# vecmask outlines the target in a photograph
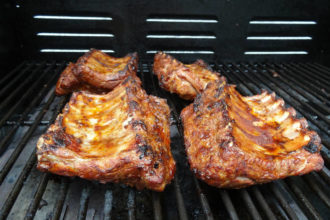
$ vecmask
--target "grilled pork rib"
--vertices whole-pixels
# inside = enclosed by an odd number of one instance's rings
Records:
[[[138,60],[137,53],[128,54],[122,58],[115,58],[108,55],[98,50],[93,49],[87,53],[79,58],[76,64],[70,63],[67,67],[62,73],[57,83],[55,91],[57,95],[65,95],[70,93],[74,91],[83,90],[90,91],[94,93],[98,93],[107,92],[111,91],[114,87],[120,84],[127,76],[136,74]]]
[[[263,183],[293,175],[301,175],[316,170],[320,170],[323,166],[323,160],[319,153],[320,149],[320,139],[316,132],[307,129],[307,121],[303,118],[298,119],[293,108],[284,109],[284,100],[275,98],[275,94],[264,93],[254,96],[244,97],[239,94],[233,85],[225,85],[222,81],[209,84],[203,93],[197,96],[193,103],[185,108],[181,113],[184,129],[185,146],[191,168],[198,178],[213,186],[228,188],[240,188],[259,183]]]
[[[155,75],[157,75],[159,81],[159,85],[170,92],[178,94],[182,98],[188,100],[193,100],[196,96],[198,94],[204,90],[209,82],[221,79],[221,80],[225,80],[225,77],[220,77],[219,73],[215,72],[202,60],[198,60],[192,64],[187,65],[182,63],[171,56],[162,52],[159,52],[155,55],[154,60],[153,71]]]
[[[170,150],[169,107],[164,99],[149,95],[141,88],[135,77],[130,76],[108,94],[92,94],[85,91],[75,92],[61,114],[57,118],[55,122],[39,140],[37,144],[38,170],[46,171],[65,176],[78,176],[82,178],[104,182],[120,182],[141,189],[145,187],[157,191],[162,191],[175,175],[175,163]]]

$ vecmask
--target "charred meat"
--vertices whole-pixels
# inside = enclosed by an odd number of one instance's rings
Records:
[[[308,129],[307,121],[303,118],[296,118],[296,111],[292,108],[285,108],[283,99],[276,99],[274,92],[270,94],[266,92],[254,96],[244,97],[239,94],[233,85],[225,85],[222,81],[209,84],[203,93],[197,96],[193,103],[184,109],[181,113],[184,129],[185,146],[191,168],[198,178],[213,186],[227,188],[239,188],[249,186],[254,184],[263,183],[289,176],[305,174],[312,171],[319,171],[323,166],[323,159],[319,153],[321,146],[319,137],[317,133]]]
[[[170,150],[170,131],[169,120],[170,110],[165,100],[148,94],[140,86],[137,77],[129,76],[122,83],[109,93],[103,94],[93,94],[86,91],[74,92],[70,100],[56,120],[44,134],[39,139],[37,145],[38,169],[65,176],[77,176],[91,180],[97,180],[104,183],[108,182],[123,183],[141,189],[146,188],[158,191],[163,191],[165,187],[173,178],[175,171],[175,163]]]
[[[121,82],[130,75],[136,75],[138,59],[137,53],[131,53],[122,58],[118,58],[112,57],[98,50],[93,49],[78,59],[77,63],[70,63],[62,73],[57,83],[55,91],[57,95],[65,95],[75,91],[83,90],[95,93],[105,93],[110,91]]]
[[[182,98],[188,100],[193,100],[197,94],[201,93],[206,87],[209,82],[211,82],[222,79],[224,82],[225,78],[220,76],[220,74],[214,71],[202,60],[198,60],[192,64],[184,64],[177,60],[171,56],[162,52],[159,52],[155,55],[154,60],[153,71],[155,75],[157,75],[159,81],[159,85],[164,89],[172,93],[176,93]]]

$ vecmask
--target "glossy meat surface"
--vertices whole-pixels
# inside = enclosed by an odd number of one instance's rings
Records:
[[[159,81],[159,85],[164,89],[172,93],[176,93],[182,98],[188,100],[193,100],[197,94],[201,93],[206,87],[208,83],[218,80],[225,80],[224,77],[220,77],[220,74],[214,71],[202,60],[198,60],[192,64],[184,64],[167,54],[159,52],[155,55],[154,60],[153,71],[155,75],[157,75]]]
[[[263,183],[293,175],[300,175],[319,170],[323,167],[323,159],[319,153],[321,146],[319,137],[315,131],[308,130],[305,118],[295,118],[295,110],[291,108],[285,109],[283,99],[276,99],[274,94],[264,92],[259,95],[244,97],[239,94],[233,85],[226,85],[220,82],[210,83],[202,94],[197,96],[193,103],[185,108],[181,113],[184,129],[185,146],[191,168],[198,178],[213,186],[228,188],[240,188],[259,183]]]
[[[104,182],[120,182],[140,189],[147,188],[161,192],[174,176],[175,170],[175,163],[170,150],[170,131],[169,118],[170,110],[165,100],[154,96],[147,95],[135,78],[130,76],[112,91],[106,94],[92,94],[85,91],[75,92],[61,114],[57,118],[55,122],[39,140],[37,144],[38,170],[46,171],[65,176],[78,176],[82,178]]]
[[[76,63],[70,63],[62,73],[57,83],[55,91],[57,95],[65,95],[75,91],[83,90],[95,93],[105,93],[110,91],[121,82],[130,75],[135,75],[137,70],[138,60],[137,53],[127,54],[125,57],[119,58],[112,57],[98,50],[93,49],[80,57]]]

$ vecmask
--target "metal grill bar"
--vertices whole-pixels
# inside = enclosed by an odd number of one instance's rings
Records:
[[[293,65],[292,67],[286,64],[282,64],[283,66],[296,72],[300,71],[299,72],[299,76],[303,76],[306,80],[311,80],[311,82],[315,83],[315,82],[319,84],[320,86],[324,86],[324,89],[328,90],[329,93],[328,86],[330,85],[326,79],[324,77],[320,76],[319,76],[318,72],[316,72],[307,67],[305,69],[295,65],[295,66]],[[306,70],[308,69],[314,74],[312,74]]]
[[[181,195],[181,190],[178,183],[177,176],[178,175],[175,175],[174,184],[176,195],[177,202],[179,210],[180,219],[184,219],[182,220],[188,219],[187,213],[185,208],[184,205],[182,194]],[[164,95],[166,96],[163,91],[159,89],[159,87],[154,84],[156,84],[155,82],[156,78],[150,75],[153,73],[151,68],[152,66],[149,62],[149,67],[148,69],[152,84],[153,90],[154,93],[159,96]],[[140,64],[141,77],[142,76],[144,88],[146,88],[146,86],[145,81],[146,77],[143,72],[143,68]],[[171,109],[175,112],[174,106],[172,100],[171,101],[169,97],[168,99],[167,99],[170,105]],[[178,114],[174,114],[175,118],[176,116],[176,121],[178,122],[179,120]],[[179,131],[181,131],[179,127]],[[178,123],[177,122],[176,124],[177,125]]]
[[[246,82],[252,81],[247,78],[246,79],[245,84],[241,77],[235,77],[235,76],[237,72],[233,68],[229,69],[232,74],[228,75],[228,79],[232,80],[233,79],[232,76],[234,76],[236,80],[237,80],[243,83],[251,90],[255,93],[258,93],[258,89],[257,89]],[[283,196],[281,195],[279,191],[277,193],[279,199],[282,199],[282,205],[284,204],[283,201],[285,200]],[[316,212],[315,214],[315,210],[311,209],[308,209],[308,211],[314,216],[318,215],[317,214]],[[298,193],[298,198],[302,199],[302,195],[296,190],[293,192]],[[244,74],[244,70],[243,72],[239,67],[235,65],[235,66],[239,71],[242,74]],[[286,208],[287,212],[289,209],[288,205]],[[295,212],[291,210],[288,212],[290,212],[294,213]],[[225,71],[222,69],[223,72],[227,72]],[[306,207],[308,208],[308,206]],[[254,218],[256,218],[255,216]]]
[[[286,69],[285,74],[281,75],[283,77],[288,79],[301,87],[312,94],[316,93],[317,94],[316,97],[324,96],[329,97],[329,94],[328,94],[320,89],[321,88],[313,84],[310,84],[306,85],[306,81],[302,78],[300,77],[296,77],[295,73],[296,74],[299,74],[299,72],[293,71],[290,69]],[[271,69],[273,69],[273,66],[277,67],[281,69],[281,67],[280,66],[276,64],[270,65],[271,64],[267,64],[265,65]],[[327,98],[326,100],[328,101]],[[282,69],[281,71],[283,71]]]
[[[269,220],[273,220],[277,218],[275,217],[274,213],[271,210],[261,193],[257,187],[253,187],[252,189],[254,196],[258,199],[256,200],[260,203],[259,204],[262,208],[266,215]]]
[[[41,86],[39,84],[43,78],[44,77],[39,77],[23,95],[8,111],[6,115],[1,118],[0,123],[0,128],[18,108],[24,100],[25,100],[30,96],[31,96],[33,92],[37,87],[37,86]],[[57,75],[55,74],[54,74],[47,84],[49,86],[52,81],[54,80]],[[47,67],[45,71],[46,73],[52,68],[54,64],[51,66]],[[50,88],[47,87],[46,89],[45,86],[43,91],[47,91],[45,90]],[[39,99],[35,99],[36,101]],[[32,106],[31,104],[30,106]]]
[[[2,84],[9,79],[16,73],[20,70],[21,70],[22,67],[26,65],[26,61],[23,61],[22,63],[17,66],[11,71],[7,74],[0,80],[0,84]]]
[[[27,174],[31,169],[35,161],[35,154],[36,150],[34,150],[27,162],[26,165],[20,175],[13,187],[13,188],[8,196],[2,195],[0,197],[3,198],[7,198],[0,201],[0,205],[2,208],[0,212],[0,219],[5,217],[16,198],[22,186],[24,180]],[[23,148],[24,146],[30,138],[33,133],[38,125],[39,122],[42,118],[48,109],[50,105],[54,99],[55,95],[53,94],[48,100],[43,109],[39,114],[35,121],[37,122],[31,127],[29,129],[22,139],[17,148]],[[7,162],[1,174],[0,183],[4,178],[4,176],[8,173],[9,169],[15,161],[15,160],[18,155],[17,156],[15,155]],[[0,191],[5,193],[9,191]],[[19,153],[18,151],[17,154]]]
[[[7,154],[0,163],[4,164],[0,171],[0,199],[0,219],[6,218],[14,204],[18,208],[16,201],[26,188],[22,191],[25,179],[31,176],[31,171],[36,163],[35,152],[32,147],[29,154],[23,155],[24,150],[38,127],[44,128],[53,122],[68,98],[63,97],[53,113],[48,110],[58,101],[51,89],[59,73],[63,69],[64,64],[41,64],[23,62],[1,80],[2,89],[0,93],[6,97],[7,92],[16,93],[0,105],[8,107],[0,120],[0,128],[4,128],[4,138],[0,144],[0,148],[4,153],[13,136],[24,127],[22,136],[11,152]],[[209,192],[215,189],[199,182],[194,176],[190,177],[201,213],[198,218],[203,214],[206,219],[218,218],[218,210],[220,215],[227,215],[232,219],[246,218],[247,214],[254,219],[275,219],[279,217],[283,219],[321,219],[324,215],[304,188],[310,189],[325,207],[330,208],[330,202],[328,185],[330,180],[330,173],[328,168],[324,167],[320,173],[312,173],[301,177],[292,177],[264,185],[236,191],[219,190],[217,196],[222,203],[217,203],[213,201]],[[327,165],[329,161],[329,149],[328,136],[325,127],[329,125],[329,100],[328,87],[322,90],[315,86],[310,86],[307,80],[313,78],[321,81],[317,85],[327,85],[330,69],[313,63],[299,64],[271,64],[259,65],[244,64],[214,65],[231,82],[238,83],[238,91],[245,95],[252,95],[261,92],[261,88],[267,88],[275,91],[285,99],[286,103],[291,105],[305,117],[309,119],[306,115],[317,115],[318,119],[310,120],[316,127],[323,126],[322,134],[324,146],[322,152]],[[59,190],[52,206],[52,219],[69,218],[86,219],[98,216],[104,219],[115,218],[118,211],[117,192],[118,188],[110,184],[98,191],[104,195],[104,206],[100,213],[96,214],[97,210],[90,209],[90,203],[95,201],[91,185],[88,181],[73,181],[66,178],[61,178],[61,183],[57,185]],[[144,87],[149,93],[166,98],[174,116],[174,123],[170,124],[178,129],[179,137],[183,138],[183,128],[180,122],[179,113],[184,105],[179,99],[159,88],[157,78],[152,75],[151,62],[143,64],[139,63],[140,71],[138,72]],[[47,173],[38,175],[36,189],[34,194],[24,210],[25,219],[33,219],[41,202],[47,188],[52,184],[53,175]],[[187,219],[195,214],[187,213],[190,208],[182,183],[177,174],[167,193],[171,192],[176,200],[177,216],[181,219]],[[166,212],[167,197],[160,193],[147,192],[146,198],[151,198],[150,202],[153,219],[168,219]],[[127,192],[127,202],[121,203],[126,211],[128,219],[136,219],[137,206],[135,189],[129,188]],[[25,86],[27,89],[21,98],[11,106],[7,106]],[[21,113],[18,102],[26,102],[31,95],[33,99]],[[84,182],[83,186],[75,190],[75,197],[70,198],[72,194],[72,187],[77,187],[80,182]],[[44,97],[48,97],[41,105],[41,110],[34,110]],[[31,85],[22,80],[25,74],[29,74],[28,78]],[[16,162],[24,164],[22,168],[16,169]],[[32,112],[37,117],[32,120],[28,117]],[[33,97],[33,92],[37,90],[40,85],[40,91]],[[71,205],[77,207],[76,211],[72,211]],[[9,183],[9,178],[13,178],[13,183]],[[12,119],[18,113],[18,119]],[[302,73],[300,77],[296,77],[298,73]],[[52,118],[46,120],[48,114]],[[300,184],[296,183],[297,178]]]
[[[318,72],[316,73],[320,75],[321,76],[322,76],[327,79],[330,79],[330,75],[329,73],[330,69],[328,67],[320,65],[316,63],[311,64],[309,63],[306,64],[299,64],[300,66],[305,67],[310,67],[310,69],[314,72]],[[318,71],[315,71],[316,70]]]
[[[325,204],[329,207],[330,207],[330,201],[329,197],[325,195],[325,192],[324,194],[322,190],[315,182],[315,178],[311,178],[311,176],[307,175],[303,176],[303,178],[307,181],[309,185],[317,194]]]
[[[271,188],[274,193],[275,197],[278,199],[282,206],[290,217],[292,219],[298,220],[298,217],[294,211],[291,207],[288,202],[280,192],[278,188],[273,184],[271,184]]]
[[[314,97],[310,94],[307,94],[304,90],[296,86],[288,80],[287,80],[283,77],[277,80],[277,77],[271,79],[273,79],[273,81],[280,82],[284,82],[288,87],[292,89],[299,94],[308,100]],[[323,111],[328,113],[329,115],[330,113],[330,112],[329,108],[325,107],[325,105],[319,102],[315,102],[318,108],[322,109]],[[324,115],[317,110],[311,106],[306,104],[309,108],[313,110],[316,114],[320,115],[320,117],[324,117]],[[329,100],[325,99],[321,96],[319,94],[315,93],[320,100],[325,102],[329,104]],[[290,92],[291,96],[295,95],[289,90],[287,91]],[[263,72],[267,74],[267,72],[270,74],[270,71],[263,71]],[[283,90],[284,85],[281,87]],[[266,78],[270,78],[272,76],[270,76]],[[280,76],[285,75],[287,74],[283,74]],[[313,94],[315,98],[316,95]],[[303,102],[299,101],[301,102],[299,103],[305,103]],[[303,86],[307,88],[309,87]],[[326,120],[328,119],[326,118],[325,118]]]
[[[253,218],[254,219],[260,219],[260,220],[262,219],[253,202],[252,201],[251,197],[250,196],[246,190],[244,189],[241,190],[243,199],[249,211]]]
[[[30,83],[31,80],[36,77],[40,69],[44,68],[46,64],[45,62],[41,65],[40,65],[32,71],[32,73],[27,77],[25,79],[23,83],[19,84],[19,86],[15,87],[15,90],[11,92],[10,93],[1,103],[0,105],[0,109],[4,109],[4,108],[9,102],[13,100],[13,98],[17,96],[21,91],[22,94],[22,88],[23,88]],[[5,89],[1,92],[7,91]],[[0,95],[1,97],[3,94]]]
[[[315,75],[319,77],[323,80],[330,80],[330,79],[329,75],[326,75],[319,73],[324,71],[321,70],[323,69],[319,69],[317,72],[317,67],[312,68],[307,65],[305,65],[301,67],[300,66],[300,65],[295,64],[291,64],[295,67],[305,72],[306,72],[308,73],[306,74],[311,74],[307,72],[310,71],[313,75]],[[306,71],[307,69],[308,71]]]
[[[128,214],[128,219],[131,220],[135,220],[135,191],[133,189],[129,189],[128,202],[127,200]]]
[[[302,200],[301,205],[302,205],[308,210],[311,217],[311,218],[316,219],[322,219],[320,215],[319,215],[315,209],[304,194],[301,189],[297,187],[293,179],[292,178],[288,178],[287,183],[288,181],[288,184],[292,190],[298,197],[301,202]]]
[[[246,68],[248,69],[250,74],[254,76],[259,82],[261,82],[266,85],[278,94],[284,94],[286,95],[281,97],[286,101],[286,102],[292,106],[304,116],[321,130],[327,134],[329,133],[329,129],[324,128],[324,125],[320,124],[320,122],[316,121],[313,117],[301,108],[298,106],[302,105],[309,106],[293,96],[292,95],[291,97],[286,88],[283,88],[281,84],[273,80],[265,74],[263,75],[258,68],[256,72],[252,70],[248,67]],[[261,77],[263,76],[268,80],[274,83],[277,86],[275,86],[270,83],[265,82],[265,80]],[[315,110],[314,108],[310,107],[311,110]],[[277,88],[281,88],[281,91]],[[290,99],[288,98],[286,97],[290,97]],[[328,119],[327,122],[329,121]]]
[[[207,219],[210,220],[214,219],[213,214],[211,210],[210,206],[205,195],[202,190],[199,183],[195,177],[193,177],[193,178],[199,198],[201,202],[204,213],[205,214]],[[153,91],[155,91],[156,95],[160,96],[160,94],[164,95],[163,91],[160,90],[159,87],[156,86],[156,82],[155,81],[157,80],[155,76],[150,74],[152,74],[151,64],[149,62],[149,73],[151,76],[151,80],[153,88]],[[171,99],[167,99],[177,120],[178,120],[179,123],[179,120],[180,117],[175,107],[174,108],[175,105],[173,104]],[[181,137],[183,137],[183,134],[182,127],[178,127]]]
[[[2,182],[5,176],[12,165],[15,161],[25,144],[23,141],[22,143],[17,146],[7,162],[1,170],[0,175],[0,183]],[[19,120],[19,122],[27,117],[28,114],[35,106],[40,100],[40,98],[44,97],[46,93],[49,89],[51,82],[54,78],[52,76],[50,80],[46,85],[34,99],[29,105],[23,113]],[[20,126],[16,125],[7,133],[7,134],[0,143],[0,152],[5,148],[6,144],[12,137],[14,133],[18,128]],[[39,116],[34,120],[34,123],[30,129],[32,129],[30,133],[31,133],[35,130],[38,125],[38,123],[36,123],[37,119],[41,119],[42,118],[41,113],[46,110],[46,106],[44,106],[41,111]],[[26,142],[29,138],[29,136],[28,135],[25,139],[23,137],[22,141],[26,139]],[[60,69],[57,69],[56,74],[53,75],[56,75],[59,73]],[[54,96],[51,98],[53,99],[56,97]],[[49,105],[51,104],[50,102]]]
[[[240,219],[238,217],[238,215],[236,211],[229,195],[227,191],[223,190],[219,190],[221,197],[221,198],[223,202],[226,207],[231,219],[234,220]]]
[[[18,81],[29,71],[30,71],[33,66],[31,63],[30,65],[28,65],[21,71],[20,72],[18,75],[16,75],[14,79],[10,80],[10,82],[3,87],[0,92],[0,97],[7,93],[10,88],[12,88],[13,85],[17,84]]]

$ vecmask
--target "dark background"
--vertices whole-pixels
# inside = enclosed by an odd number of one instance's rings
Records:
[[[156,1],[150,0],[136,1],[122,0],[118,1],[90,0],[27,0],[23,1],[3,1],[0,5],[0,52],[2,69],[10,69],[20,61],[33,59],[64,60],[73,60],[82,55],[82,53],[41,53],[40,49],[86,49],[93,48],[114,50],[113,56],[122,56],[131,51],[138,51],[141,59],[152,59],[153,54],[147,54],[146,51],[153,50],[186,51],[210,51],[215,54],[174,54],[177,58],[189,61],[199,58],[224,62],[232,61],[237,62],[268,62],[313,61],[328,65],[330,44],[329,40],[330,32],[330,15],[328,9],[330,5],[330,1],[326,0],[313,1],[309,0],[297,0],[259,1],[255,0],[243,1],[228,0],[224,1],[214,0],[210,1],[202,0],[177,0]],[[112,21],[64,20],[34,19],[34,15],[97,16],[111,17]],[[40,32],[71,33],[112,33],[114,38],[96,37],[54,37],[36,36]],[[216,20],[218,23],[169,23],[145,22],[149,18],[203,19]],[[315,21],[317,25],[258,25],[248,24],[252,20],[303,21]],[[150,39],[145,37],[149,34],[172,35],[202,35],[215,36],[217,39]],[[247,36],[310,36],[313,40],[246,40]],[[245,55],[244,51],[307,51],[308,55]]]

